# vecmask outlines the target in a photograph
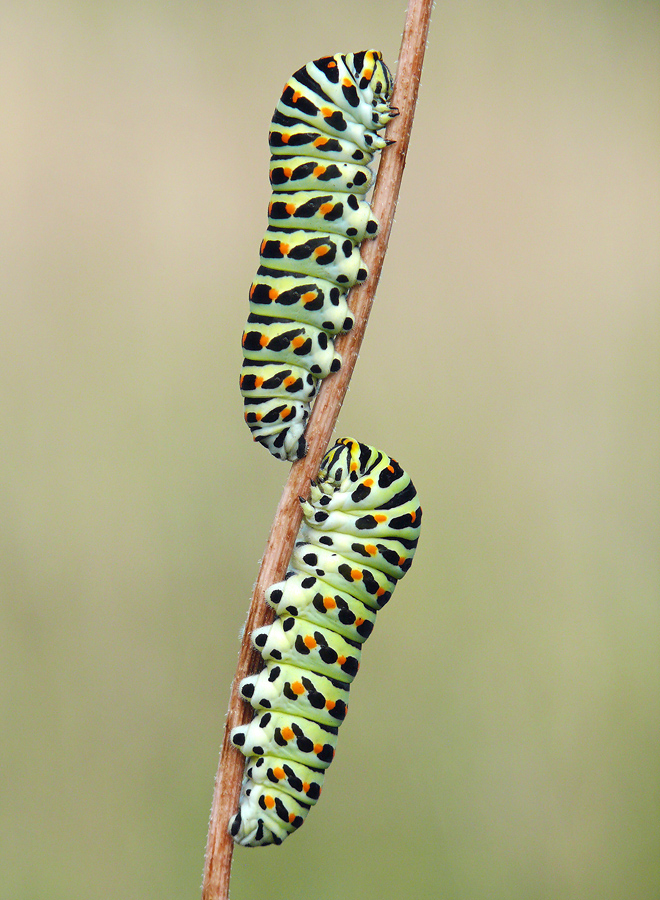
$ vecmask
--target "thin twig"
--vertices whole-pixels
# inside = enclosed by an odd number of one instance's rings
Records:
[[[339,373],[324,380],[314,404],[306,434],[308,449],[307,457],[294,463],[278,506],[262,560],[249,611],[232,688],[210,819],[206,853],[202,900],[226,900],[228,896],[233,843],[227,831],[228,820],[236,812],[245,760],[230,744],[229,733],[236,726],[247,723],[253,717],[253,710],[239,698],[238,685],[242,679],[258,670],[262,658],[251,648],[250,637],[253,630],[272,621],[273,615],[263,598],[266,588],[284,577],[301,520],[299,497],[308,495],[310,480],[316,475],[321,458],[330,440],[359,352],[379,279],[390,234],[409,143],[426,43],[433,0],[409,0],[392,103],[401,114],[388,125],[385,136],[396,143],[383,151],[372,206],[380,225],[378,237],[362,244],[362,257],[369,270],[369,279],[350,293],[350,307],[356,323],[352,330],[335,341],[342,358],[342,367]]]

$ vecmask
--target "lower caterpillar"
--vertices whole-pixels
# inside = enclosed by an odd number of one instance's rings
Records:
[[[422,514],[413,482],[398,463],[380,451],[349,438],[342,438],[326,453],[308,501],[302,501],[303,518],[285,580],[269,587],[265,598],[276,614],[273,624],[254,630],[251,640],[264,659],[265,669],[241,681],[240,692],[257,713],[249,724],[232,729],[230,742],[247,757],[238,813],[230,820],[229,831],[235,842],[249,847],[280,843],[301,825],[320,795],[324,774],[334,755],[339,725],[345,719],[350,685],[358,671],[362,645],[372,632],[377,612],[389,601],[398,580],[410,569],[419,537]]]
[[[268,228],[260,249],[260,266],[250,290],[250,313],[242,341],[244,359],[240,379],[245,419],[256,441],[261,442],[276,458],[293,461],[306,455],[306,444],[303,434],[320,380],[339,369],[342,361],[334,349],[333,336],[350,330],[354,324],[345,297],[348,290],[368,276],[358,248],[364,238],[376,235],[379,226],[365,197],[374,177],[369,167],[375,153],[391,143],[378,133],[399,112],[389,105],[393,79],[377,50],[319,58],[298,69],[287,83],[272,119],[269,141],[271,152],[270,179],[273,192],[268,211]]]

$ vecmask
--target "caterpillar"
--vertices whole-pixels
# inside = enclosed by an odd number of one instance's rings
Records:
[[[358,247],[364,238],[376,236],[378,224],[365,197],[374,179],[369,165],[375,153],[391,143],[378,133],[399,111],[389,106],[393,78],[377,50],[318,58],[296,71],[286,85],[274,113],[269,134],[271,198],[268,209],[268,227],[260,248],[260,265],[250,291],[250,312],[242,339],[243,359],[240,382],[245,418],[255,440],[263,444],[276,458],[294,461],[307,453],[303,434],[320,380],[339,369],[342,361],[334,349],[333,336],[350,330],[354,324],[345,297],[347,290],[368,277]]]
[[[279,844],[300,825],[319,798],[326,768],[332,763],[339,727],[346,716],[349,688],[359,668],[361,648],[373,629],[377,611],[388,602],[397,582],[412,565],[420,531],[422,512],[412,480],[396,461],[377,449],[348,438],[341,438],[325,455],[308,501],[301,499],[303,519],[284,581],[274,584],[266,592],[266,601],[277,614],[273,624],[254,630],[251,643],[261,654],[266,666],[257,674],[241,680],[239,693],[256,711],[251,723],[231,730],[230,741],[246,758],[239,810],[229,822],[229,831],[235,842],[245,846]]]

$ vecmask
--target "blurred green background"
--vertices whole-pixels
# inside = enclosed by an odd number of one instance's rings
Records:
[[[660,477],[660,8],[657,2],[481,2],[438,2],[433,21],[418,109],[390,250],[364,347],[340,421],[340,431],[394,453],[417,482],[426,522],[415,566],[383,614],[352,695],[351,711],[321,803],[300,833],[279,849],[236,852],[231,898],[514,900],[656,900],[660,895]],[[10,900],[198,898],[215,767],[238,641],[259,559],[287,468],[249,440],[237,387],[241,334],[268,202],[266,130],[282,85],[296,67],[319,55],[376,46],[395,67],[405,3],[202,3],[3,3],[0,33],[2,124],[0,439],[1,678],[0,897]]]

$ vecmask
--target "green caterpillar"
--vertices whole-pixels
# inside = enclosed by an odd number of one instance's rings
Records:
[[[358,247],[364,238],[376,235],[379,225],[364,197],[374,179],[369,165],[375,153],[390,143],[378,133],[399,111],[389,106],[393,78],[377,50],[320,58],[299,69],[286,84],[272,120],[269,141],[271,152],[270,179],[273,192],[268,211],[268,228],[260,249],[260,266],[250,290],[250,312],[242,341],[244,359],[240,379],[246,421],[256,441],[263,443],[275,457],[293,461],[306,455],[306,444],[303,434],[319,381],[340,368],[342,361],[334,349],[333,336],[351,329],[353,322],[345,297],[348,289],[368,277]]]
[[[419,537],[422,514],[413,482],[399,464],[382,452],[349,438],[342,438],[325,455],[308,501],[302,501],[303,519],[285,580],[268,588],[265,598],[277,615],[272,624],[253,631],[252,642],[264,659],[265,669],[241,682],[240,692],[257,712],[250,724],[232,729],[231,743],[247,757],[239,809],[228,825],[235,842],[247,846],[278,844],[301,825],[320,795],[325,770],[333,759],[339,726],[346,716],[349,688],[358,670],[362,645],[372,632],[377,612],[389,601],[397,582],[410,569]]]

